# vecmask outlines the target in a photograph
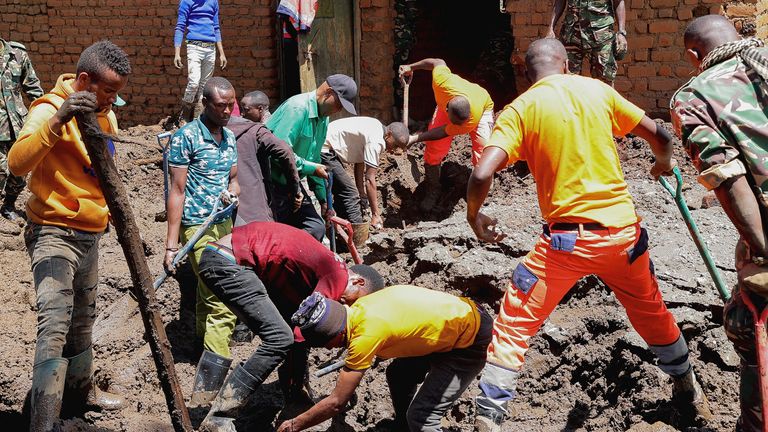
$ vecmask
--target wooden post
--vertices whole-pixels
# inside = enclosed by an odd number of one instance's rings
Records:
[[[125,255],[133,283],[132,292],[137,300],[146,331],[146,338],[150,346],[161,386],[164,392],[174,430],[178,432],[189,432],[193,430],[176,373],[173,359],[162,319],[162,315],[157,304],[152,276],[145,258],[140,233],[131,208],[129,198],[97,122],[95,114],[76,116],[81,135],[108,206],[118,239]]]

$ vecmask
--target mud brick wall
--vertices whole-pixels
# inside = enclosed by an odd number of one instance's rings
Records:
[[[393,58],[395,50],[394,39],[394,2],[390,0],[359,0],[360,14],[360,96],[360,108],[361,114],[378,118],[386,123],[393,119],[392,107],[394,103],[394,94],[392,90],[392,82],[395,75],[393,63]]]
[[[0,37],[25,43],[46,91],[51,88],[59,74],[73,72],[81,50],[99,39],[108,38],[123,48],[131,58],[133,69],[127,88],[121,93],[129,104],[119,110],[118,117],[122,126],[138,124],[156,124],[163,117],[175,111],[186,83],[185,73],[173,67],[173,36],[178,1],[135,0],[1,0],[0,5]],[[229,65],[223,73],[217,66],[214,74],[227,77],[240,92],[262,88],[276,104],[279,91],[275,28],[272,0],[220,0],[221,10],[222,35]]]
[[[629,52],[626,58],[620,62],[615,86],[631,100],[653,115],[668,118],[668,104],[673,92],[692,76],[693,69],[684,57],[682,35],[687,24],[694,17],[709,14],[724,14],[733,21],[737,29],[745,35],[755,35],[756,0],[734,1],[710,0],[625,0],[626,9]],[[546,35],[552,7],[552,1],[526,0],[507,0],[506,6],[510,14],[519,61],[531,41]],[[525,90],[527,83],[524,78],[518,81],[519,91]],[[585,64],[584,71],[588,73],[588,68]]]

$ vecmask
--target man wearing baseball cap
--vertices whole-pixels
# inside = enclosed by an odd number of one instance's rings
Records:
[[[297,169],[301,177],[308,177],[309,184],[321,205],[324,217],[327,213],[325,181],[329,177],[325,166],[321,164],[321,150],[326,138],[326,134],[330,116],[344,109],[351,114],[356,115],[354,100],[357,94],[357,86],[353,79],[343,74],[335,74],[328,77],[316,90],[293,96],[280,105],[265,124],[272,130],[275,136],[288,143],[294,151]],[[288,173],[280,166],[272,163],[272,176],[274,195],[271,205],[275,220],[305,230],[318,240],[322,240],[325,230],[325,224],[315,210],[303,187],[301,191],[304,198],[298,210],[294,210],[294,194],[286,187]]]
[[[312,346],[338,347],[344,345],[347,349],[345,365],[331,394],[303,413],[281,424],[277,432],[297,432],[312,427],[336,415],[352,397],[366,370],[373,366],[374,358],[394,359],[387,368],[386,374],[395,414],[394,430],[427,431],[441,432],[441,419],[482,370],[492,335],[492,318],[471,300],[446,293],[410,285],[399,285],[382,289],[359,298],[349,307],[315,292],[306,298],[292,318],[292,323],[299,327],[306,342]]]

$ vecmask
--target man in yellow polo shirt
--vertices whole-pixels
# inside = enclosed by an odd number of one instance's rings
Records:
[[[553,38],[532,42],[526,55],[527,75],[534,85],[503,110],[497,121],[491,137],[469,181],[467,196],[467,219],[479,240],[499,242],[505,235],[491,228],[498,222],[480,212],[489,190],[495,172],[519,160],[526,160],[536,183],[541,213],[547,224],[536,245],[513,271],[512,284],[507,291],[494,326],[493,341],[488,349],[488,361],[480,380],[481,393],[477,398],[476,428],[481,431],[500,431],[507,404],[514,396],[529,340],[575,283],[584,276],[595,274],[605,282],[625,308],[632,325],[658,358],[659,367],[674,379],[673,400],[683,418],[702,425],[711,416],[706,398],[696,380],[688,356],[688,349],[673,316],[665,307],[648,253],[648,235],[640,222],[623,176],[613,137],[633,133],[648,141],[657,160],[650,173],[655,177],[669,173],[674,166],[672,137],[638,108],[618,94],[613,88],[595,79],[567,74],[567,54],[563,45]]]
[[[278,428],[278,432],[291,432],[300,431],[323,422],[339,412],[352,397],[366,370],[373,366],[374,358],[395,359],[388,367],[386,373],[395,412],[395,430],[427,431],[439,432],[442,417],[473,381],[485,363],[486,349],[491,339],[492,318],[469,299],[414,286],[401,285],[389,287],[362,297],[348,308],[317,293],[306,298],[293,318],[293,324],[299,326],[304,337],[311,345],[333,347],[346,346],[348,350],[345,366],[332,393],[307,411],[285,422]]]
[[[442,161],[448,153],[454,136],[469,133],[472,141],[472,165],[476,165],[493,127],[493,102],[488,92],[480,86],[470,82],[453,73],[441,58],[428,58],[412,64],[399,66],[400,76],[411,76],[414,70],[432,70],[432,86],[437,106],[427,131],[410,137],[408,145],[425,140],[426,147],[424,156],[426,195],[421,204],[422,210],[429,211],[437,203],[440,187],[440,169]]]

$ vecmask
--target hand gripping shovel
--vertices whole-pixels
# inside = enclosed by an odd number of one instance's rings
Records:
[[[660,183],[673,197],[681,213],[691,235],[724,302],[730,299],[730,294],[727,290],[724,282],[703,240],[682,194],[683,179],[679,170],[676,166],[673,171],[678,186],[674,190],[663,176],[659,178]],[[766,328],[766,322],[768,318],[768,307],[759,314],[754,304],[744,290],[739,290],[742,300],[752,314],[755,327],[756,342],[758,349],[758,361],[763,419],[763,431],[768,432],[768,420],[766,416],[768,412],[768,358],[768,332]]]

